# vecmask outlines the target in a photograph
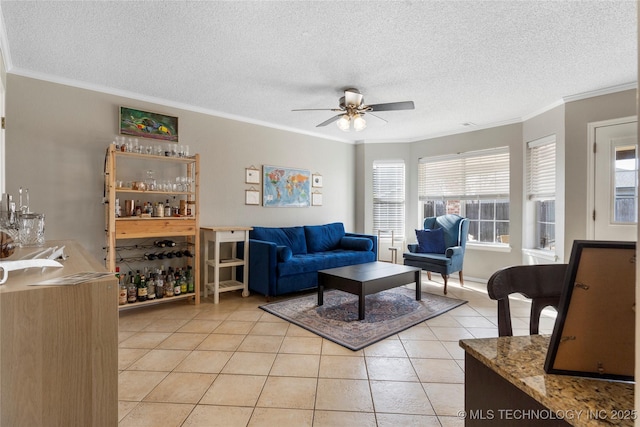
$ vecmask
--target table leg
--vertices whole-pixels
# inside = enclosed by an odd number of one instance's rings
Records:
[[[364,320],[365,316],[365,297],[363,289],[359,294],[359,307],[358,312],[359,316],[358,319],[360,320]]]
[[[324,290],[323,277],[322,275],[319,275],[318,280],[318,306],[322,306],[323,304],[323,294]]]
[[[416,300],[419,301],[421,300],[421,270],[417,270],[415,273],[416,291]]]

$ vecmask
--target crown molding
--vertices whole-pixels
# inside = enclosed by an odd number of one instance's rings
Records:
[[[562,99],[566,103],[586,99],[595,97],[624,91],[628,90],[637,89],[638,85],[637,81],[608,87],[595,90],[567,96]]]

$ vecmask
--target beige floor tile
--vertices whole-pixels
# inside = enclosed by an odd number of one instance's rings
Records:
[[[406,352],[410,358],[441,358],[439,359],[451,358],[451,356],[443,344],[439,341],[423,341],[412,340],[403,342]]]
[[[317,382],[317,378],[278,377],[269,376],[267,379],[261,394],[256,405],[257,407],[276,408],[303,409],[313,409],[315,400]]]
[[[226,320],[233,321],[242,321],[255,322],[259,320],[262,316],[261,312],[257,310],[239,310],[235,311],[228,316]]]
[[[475,338],[492,338],[498,337],[498,328],[496,327],[492,327],[490,328],[467,328],[467,329],[474,337]]]
[[[222,321],[214,320],[199,320],[195,319],[190,321],[180,328],[179,328],[177,332],[192,333],[203,333],[207,334],[212,332],[221,325]]]
[[[438,339],[442,341],[458,341],[462,339],[469,339],[474,337],[467,329],[460,327],[430,327]]]
[[[197,405],[181,427],[246,427],[254,408],[241,407]]]
[[[190,350],[195,350],[208,335],[200,333],[182,333],[178,332],[174,333],[156,347],[159,349]]]
[[[397,339],[386,339],[369,346],[364,349],[365,356],[377,357],[408,357],[408,356],[401,341]]]
[[[190,354],[190,351],[184,350],[151,350],[146,354],[131,365],[127,370],[154,371],[171,371]]]
[[[169,403],[150,403],[144,402],[139,404],[119,423],[119,427],[178,427],[184,424],[182,424],[194,407],[194,405]]]
[[[322,345],[322,338],[315,335],[311,337],[301,336],[292,336],[288,335],[284,338],[280,352],[283,353],[308,354],[315,354],[319,355],[321,353]]]
[[[276,356],[274,353],[260,353],[238,352],[233,354],[224,368],[223,368],[222,373],[229,374],[264,375],[268,375],[270,371]]]
[[[123,371],[118,376],[118,396],[119,400],[128,401],[140,401],[158,385],[168,374],[168,372],[129,371]]]
[[[438,416],[448,416],[457,417],[460,411],[464,410],[464,384],[451,384],[429,383],[423,383],[423,386],[435,411]]]
[[[330,411],[326,411],[316,410],[314,414],[313,427],[376,427],[376,414],[369,412],[352,412]]]
[[[192,320],[208,320],[212,321],[213,320],[222,321],[226,320],[233,311],[206,310],[203,310],[196,315]]]
[[[153,318],[137,315],[122,315],[119,319],[119,331],[128,331],[137,332],[141,331],[153,322]]]
[[[313,377],[317,379],[320,365],[320,355],[290,354],[278,354],[271,369],[270,375],[275,376]]]
[[[118,401],[118,420],[120,421],[134,408],[139,404],[139,402],[133,401]]]
[[[377,427],[395,427],[399,426],[406,427],[440,427],[440,422],[436,416],[424,415],[388,414],[384,413],[382,414],[377,414]]]
[[[188,319],[156,319],[151,322],[148,326],[144,328],[144,331],[149,332],[170,332],[172,333],[176,331],[186,323],[188,322]]]
[[[229,320],[225,320],[215,329],[215,333],[224,334],[248,334],[255,324],[255,322]]]
[[[260,322],[266,322],[270,323],[274,322],[286,324],[287,324],[288,326],[289,322],[279,317],[265,311],[262,311],[262,317],[260,318]]]
[[[448,383],[464,383],[464,372],[454,360],[436,359],[411,359],[413,365],[421,382]]]
[[[217,375],[215,374],[187,373],[173,372],[166,377],[145,397],[144,401],[157,402],[186,403],[196,404],[210,387]]]
[[[243,341],[246,335],[242,335],[238,334],[234,335],[228,334],[210,334],[203,340],[197,348],[199,350],[210,350],[231,351],[235,351]]]
[[[299,326],[292,324],[290,324],[288,329],[287,332],[287,336],[304,337],[318,337],[318,335]]]
[[[418,382],[418,377],[409,359],[405,358],[370,357],[366,357],[366,365],[370,381],[371,380],[402,381]]]
[[[410,340],[437,340],[437,339],[429,327],[424,324],[419,324],[397,334],[402,341]]]
[[[451,311],[449,313],[429,319],[424,323],[430,327],[461,327],[460,323],[451,315]]]
[[[120,343],[124,341],[137,333],[137,331],[129,331],[119,330],[118,337],[118,343]]]
[[[230,359],[233,353],[224,351],[203,351],[195,350],[188,355],[175,369],[176,372],[187,372],[210,373],[219,373]]]
[[[363,350],[354,351],[326,339],[323,339],[322,346],[322,355],[335,355],[354,356],[361,357],[365,355]]]
[[[151,350],[147,349],[136,349],[122,348],[118,350],[118,370],[124,370],[143,356]]]
[[[258,352],[277,353],[285,336],[274,336],[252,335],[247,335],[236,351],[249,352]]]
[[[364,357],[360,357],[333,355],[322,355],[320,361],[320,368],[318,376],[321,378],[362,379],[367,379],[367,368]]]
[[[313,410],[292,409],[270,408],[255,408],[255,409],[248,425],[248,427],[269,427],[280,426],[311,427],[313,418]]]
[[[138,332],[127,339],[123,341],[119,344],[119,348],[145,348],[150,349],[154,348],[171,335],[171,333],[165,332]]]
[[[449,312],[448,314],[450,314],[458,319],[458,317],[463,316],[477,316],[480,314],[472,308],[469,304],[465,304],[465,305],[460,306]]]
[[[319,378],[318,383],[316,401],[316,410],[373,412],[374,408],[368,381],[364,380],[332,379],[327,379]]]
[[[462,316],[454,315],[455,319],[465,328],[491,328],[496,326],[488,320],[482,316]]]
[[[262,390],[267,377],[265,376],[241,375],[233,375],[219,374],[211,386],[202,397],[200,404],[242,407],[254,407]]]
[[[438,418],[442,427],[464,427],[465,423],[464,418],[456,416],[455,417],[451,416],[439,416]]]
[[[374,405],[377,412],[390,413],[428,415],[435,415],[435,412],[421,384],[412,382],[384,381],[371,381],[370,384]]]
[[[286,335],[289,327],[289,323],[285,323],[267,322],[261,321],[256,323],[249,333],[253,335],[278,336],[282,336]]]
[[[457,360],[464,360],[465,356],[465,350],[460,347],[459,342],[452,341],[448,341],[446,342],[442,342],[443,345],[447,350],[451,356],[452,357]]]

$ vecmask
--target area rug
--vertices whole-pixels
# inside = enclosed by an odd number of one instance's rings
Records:
[[[324,292],[324,306],[317,306],[317,293],[315,293],[263,305],[259,307],[268,312],[347,348],[356,351],[431,318],[438,316],[468,302],[466,301],[423,292],[421,301],[415,301],[415,291],[404,286],[365,296],[365,320],[358,320],[358,296],[337,290],[329,290]]]

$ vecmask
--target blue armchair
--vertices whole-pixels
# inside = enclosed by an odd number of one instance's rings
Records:
[[[418,237],[418,244],[408,244],[408,252],[403,253],[404,264],[420,268],[427,271],[429,280],[431,280],[431,272],[440,273],[444,280],[444,294],[446,294],[448,277],[452,272],[459,272],[460,283],[464,286],[463,275],[463,262],[470,220],[454,214],[447,214],[442,216],[425,218],[424,223],[424,230],[416,230]],[[423,242],[421,236],[426,236]]]

